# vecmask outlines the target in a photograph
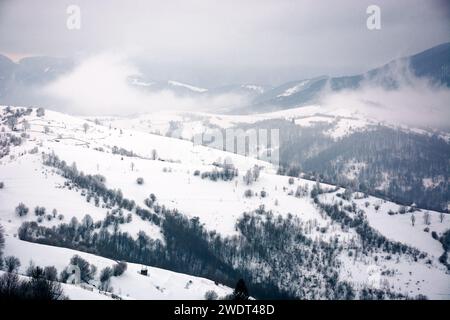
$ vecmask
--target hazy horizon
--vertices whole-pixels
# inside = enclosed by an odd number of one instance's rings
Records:
[[[289,81],[324,75],[335,76],[357,74],[379,66],[393,59],[410,55],[449,41],[448,23],[450,16],[450,4],[443,0],[425,1],[377,1],[381,14],[381,30],[368,30],[366,9],[373,2],[351,0],[339,3],[332,1],[249,1],[245,2],[175,1],[165,3],[135,0],[130,2],[112,1],[105,3],[89,1],[62,1],[46,0],[32,3],[24,0],[2,0],[0,6],[0,51],[15,59],[25,56],[71,57],[80,60],[100,54],[115,54],[129,57],[141,72],[157,80],[173,79],[205,87],[216,87],[237,83],[251,83],[275,85]],[[78,5],[80,12],[80,30],[70,30],[66,27],[67,9],[72,4]]]
[[[35,55],[30,55],[24,56],[17,58],[12,57],[8,54],[0,51],[0,54],[6,57],[18,65],[23,59],[32,58],[50,58],[61,59],[75,62],[75,67],[82,63],[88,59],[98,56],[107,55],[110,53],[104,52],[89,56],[86,56],[82,58],[79,57],[77,58],[69,56],[65,56]],[[322,74],[313,74],[308,78],[315,78],[323,76],[334,77],[349,76],[358,75],[383,66],[397,59],[406,58],[422,52],[435,47],[449,43],[450,41],[437,44],[419,51],[415,51],[407,54],[406,55],[393,58],[371,68],[372,69],[363,70],[360,72],[346,73],[344,72],[340,74],[330,74],[326,73]],[[294,82],[300,80],[304,80],[305,78],[298,78],[294,78],[288,79],[284,81],[273,84],[266,83],[263,78],[257,82],[250,82],[247,84],[263,85],[261,86],[275,87],[290,82]],[[243,83],[234,82],[232,83],[228,83],[216,86],[207,85],[207,84],[200,86],[207,89],[212,89],[229,86],[236,85],[245,84]],[[136,75],[140,75],[147,76],[147,74],[143,73],[139,67],[135,65]],[[176,78],[166,78],[162,79],[157,79],[157,81],[162,81],[179,80]],[[186,81],[187,84],[196,84],[189,81]]]

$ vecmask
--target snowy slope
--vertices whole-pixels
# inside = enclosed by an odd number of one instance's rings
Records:
[[[291,185],[287,177],[276,175],[273,165],[261,161],[201,146],[194,146],[192,142],[149,133],[138,126],[145,119],[100,119],[100,124],[47,110],[45,117],[36,117],[35,112],[25,117],[31,125],[27,132],[30,136],[22,145],[11,147],[9,155],[0,159],[0,180],[6,184],[0,191],[0,222],[6,230],[6,254],[19,256],[24,268],[30,259],[39,265],[55,265],[60,271],[75,253],[95,263],[99,269],[114,264],[112,260],[67,249],[39,245],[18,240],[14,235],[23,221],[36,221],[33,211],[24,217],[17,217],[14,210],[20,201],[32,209],[36,206],[44,206],[49,214],[54,207],[66,223],[74,216],[81,220],[85,214],[90,214],[96,221],[105,217],[107,209],[86,201],[80,190],[64,188],[65,179],[54,169],[43,165],[41,153],[54,153],[69,164],[75,162],[78,169],[87,174],[100,174],[106,177],[106,187],[113,189],[121,189],[126,197],[144,207],[143,201],[151,193],[155,194],[159,204],[178,210],[189,217],[198,217],[207,230],[214,230],[225,236],[237,235],[235,224],[244,212],[250,212],[262,205],[276,215],[287,217],[290,213],[313,227],[305,236],[330,242],[335,239],[350,246],[353,241],[359,241],[354,229],[344,229],[323,213],[309,196],[294,197],[298,185],[312,189],[316,183],[296,178]],[[399,205],[372,197],[361,199],[344,200],[342,206],[354,204],[360,209],[364,210],[367,220],[373,228],[388,238],[414,247],[427,254],[431,264],[400,256],[395,259],[369,256],[357,260],[342,254],[341,277],[360,285],[370,283],[374,268],[377,276],[376,285],[389,283],[398,291],[413,295],[420,293],[436,299],[450,298],[450,276],[438,259],[443,252],[442,245],[430,235],[434,230],[439,236],[450,227],[450,217],[446,216],[443,222],[439,222],[439,213],[430,211],[431,221],[428,232],[424,232],[423,211],[414,213],[417,219],[415,227],[411,225],[411,213],[388,215],[389,210],[398,211]],[[151,267],[149,280],[144,282],[137,272],[141,266],[129,264],[127,272],[119,278],[113,278],[114,292],[124,297],[139,299],[170,299],[203,298],[205,291],[214,290],[221,296],[231,291],[226,287],[218,287],[211,281]],[[229,158],[239,170],[239,177],[232,181],[212,181],[192,175],[195,170],[208,171],[215,167],[211,163]],[[142,220],[132,211],[132,222],[121,225],[121,230],[136,236],[141,229],[152,238],[164,241],[160,228],[151,222]],[[231,125],[237,121],[250,121],[279,115],[271,114],[251,118],[244,116],[210,116],[210,122],[225,126]],[[260,178],[248,187],[241,178],[247,170],[256,164],[263,166]],[[333,204],[343,200],[336,195],[340,190],[320,195],[321,202]],[[250,188],[257,193],[265,191],[267,196],[244,197],[244,191]],[[134,152],[134,156],[116,154],[112,152],[114,146]],[[300,110],[290,110],[278,116],[298,118]],[[316,118],[314,107],[302,108],[303,116],[307,112]],[[40,223],[45,226],[58,225],[58,220],[45,220]],[[194,282],[187,291],[183,290],[190,278]],[[136,183],[138,176],[144,179],[143,186]],[[158,114],[154,118],[148,115],[148,121],[158,121]],[[397,270],[383,275],[381,270]],[[38,153],[29,153],[34,147],[38,147]],[[331,190],[334,186],[322,185],[322,188]],[[152,150],[156,150],[158,157],[153,159]],[[82,128],[85,123],[89,125],[86,131]]]
[[[170,124],[177,124],[177,134],[184,139],[191,140],[194,135],[219,128],[224,129],[236,126],[247,125],[269,120],[286,120],[294,123],[300,127],[313,127],[324,123],[330,126],[323,134],[335,140],[359,131],[365,131],[380,125],[390,128],[426,135],[436,135],[450,142],[450,132],[443,130],[436,130],[429,128],[420,128],[410,125],[401,124],[398,119],[380,116],[376,116],[376,109],[365,108],[355,105],[348,105],[344,103],[334,103],[327,105],[311,105],[279,111],[246,115],[215,114],[202,112],[170,111],[164,111],[127,117],[128,118],[105,117],[100,119],[103,124],[161,135],[171,134]],[[288,95],[289,91],[282,93]]]
[[[186,88],[192,91],[201,93],[206,92],[209,90],[207,89],[198,87],[187,84],[172,80],[169,80],[168,83],[169,85],[173,86]]]
[[[218,128],[229,128],[235,126],[253,124],[267,120],[275,120],[279,119],[293,122],[300,127],[311,127],[323,123],[333,125],[330,129],[324,133],[331,138],[336,139],[343,137],[360,130],[367,130],[372,126],[382,123],[377,119],[368,117],[356,109],[352,109],[347,107],[339,107],[328,109],[318,105],[312,105],[299,108],[260,114],[244,115],[222,115],[199,112],[178,112],[174,111],[166,112],[161,112],[145,115],[147,114],[126,118],[118,118],[108,117],[101,119],[103,124],[136,130],[151,133],[165,135],[169,133],[170,123],[176,123],[179,128],[178,132],[182,138],[190,140],[194,135]],[[398,127],[395,123],[386,123],[384,124],[393,127]]]
[[[213,281],[201,278],[173,272],[157,268],[147,266],[148,272],[148,276],[144,276],[139,273],[143,266],[136,264],[128,263],[127,270],[119,277],[112,277],[111,285],[113,288],[112,292],[124,299],[148,299],[152,300],[165,299],[204,299],[204,295],[208,290],[213,290],[220,296],[224,296],[231,293],[232,290],[222,285],[215,285]],[[58,271],[62,271],[69,264],[70,258],[76,254],[96,266],[100,270],[106,267],[112,267],[116,262],[113,260],[78,251],[62,248],[43,245],[22,241],[14,237],[10,234],[7,234],[5,255],[13,255],[19,258],[22,264],[19,271],[22,275],[25,273],[30,261],[39,266],[45,266],[52,265],[56,267]],[[72,299],[103,299],[108,298],[104,293],[95,288],[92,292],[77,285],[64,284],[63,291]]]

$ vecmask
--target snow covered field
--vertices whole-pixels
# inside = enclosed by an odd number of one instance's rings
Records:
[[[136,264],[128,263],[127,269],[124,274],[119,277],[112,277],[111,282],[113,293],[124,299],[139,299],[158,300],[167,299],[171,300],[180,299],[203,299],[206,291],[213,290],[221,297],[231,293],[231,289],[222,285],[215,285],[213,281],[201,278],[173,272],[154,267],[146,266],[148,274],[147,276],[139,274],[143,266]],[[43,245],[22,241],[7,233],[5,256],[13,255],[19,258],[22,263],[19,273],[24,274],[31,261],[36,265],[41,266],[54,265],[60,272],[68,265],[70,258],[76,254],[96,266],[100,270],[104,268],[113,266],[116,262],[113,260],[82,252],[63,248]],[[65,284],[63,288],[65,294],[71,299],[111,299],[108,295],[92,286],[87,286],[94,291],[75,285]]]
[[[316,182],[296,178],[290,182],[288,177],[277,175],[273,165],[255,159],[197,145],[191,142],[150,133],[158,131],[164,135],[169,119],[183,121],[182,115],[150,115],[132,119],[100,119],[99,123],[46,110],[44,117],[36,117],[34,110],[31,115],[24,116],[17,125],[18,131],[25,118],[30,125],[25,132],[31,136],[19,146],[11,146],[8,155],[0,159],[0,182],[4,182],[4,188],[0,190],[0,223],[6,230],[5,255],[15,255],[23,262],[20,272],[24,273],[30,259],[37,265],[54,265],[60,273],[74,254],[78,254],[101,269],[114,264],[113,260],[73,250],[22,241],[17,238],[17,230],[24,221],[37,221],[32,209],[38,206],[45,207],[49,214],[54,209],[65,217],[61,219],[44,220],[39,224],[48,227],[55,226],[62,222],[68,223],[73,216],[80,220],[88,213],[96,221],[104,218],[108,209],[87,201],[80,190],[64,187],[65,180],[54,168],[43,165],[42,154],[54,153],[69,165],[75,162],[78,170],[90,175],[99,174],[106,178],[105,185],[111,189],[120,189],[125,197],[145,208],[144,199],[154,192],[159,204],[171,209],[176,209],[191,218],[197,217],[207,230],[216,231],[224,236],[238,235],[236,223],[244,212],[250,212],[264,205],[265,209],[286,218],[290,213],[312,227],[305,235],[313,240],[336,241],[348,245],[359,239],[355,230],[344,228],[322,212],[308,195],[294,196],[298,186],[311,190]],[[320,195],[320,202],[332,204],[341,202],[340,208],[354,204],[363,211],[370,226],[389,239],[414,247],[428,255],[429,264],[422,260],[414,261],[401,255],[397,257],[378,256],[351,257],[344,251],[341,256],[342,265],[339,276],[357,285],[371,284],[376,287],[387,286],[396,291],[414,296],[420,293],[434,299],[450,299],[450,274],[438,260],[444,251],[441,243],[432,237],[433,230],[438,236],[450,228],[450,216],[446,215],[441,223],[440,213],[426,210],[390,215],[389,211],[399,212],[400,205],[373,197],[345,200],[337,196],[342,189]],[[213,289],[221,298],[231,292],[230,288],[216,284],[210,280],[151,267],[147,278],[139,274],[140,265],[128,263],[128,269],[122,276],[113,278],[111,283],[115,294],[125,299],[203,299],[206,292]],[[306,126],[315,121],[330,121],[311,106],[272,114],[252,116],[209,116],[209,123],[225,127],[238,123],[278,117],[295,119],[296,124]],[[136,237],[139,231],[144,231],[150,238],[165,241],[160,226],[142,219],[132,210],[132,222],[120,225],[120,229]],[[221,163],[228,158],[239,171],[239,176],[231,181],[213,181],[193,175],[196,170],[202,172],[214,170],[214,162]],[[102,294],[85,290],[71,285],[64,285],[64,291],[70,298],[79,299],[110,298]],[[334,136],[338,136],[364,125],[359,118],[339,118]],[[245,172],[256,165],[262,166],[259,178],[249,186],[242,180]],[[203,130],[202,121],[185,123],[186,139]],[[14,210],[19,203],[24,203],[32,211],[24,217],[18,217]],[[133,153],[133,156],[112,152],[120,148]],[[429,224],[425,225],[422,218],[426,211],[430,216]],[[249,189],[258,195],[245,197],[244,192]],[[333,186],[321,184],[321,189],[332,190]],[[138,177],[143,178],[143,184],[135,183]],[[415,215],[416,221],[412,227],[411,215]],[[11,129],[3,124],[4,134]],[[0,114],[5,115],[5,107]]]
[[[109,117],[97,118],[105,125],[110,125],[145,132],[166,135],[169,131],[171,122],[177,123],[180,127],[177,133],[183,138],[189,140],[196,134],[217,128],[229,128],[235,126],[255,123],[266,120],[273,120],[278,119],[292,121],[300,127],[308,127],[313,126],[318,123],[326,123],[333,126],[326,134],[332,138],[336,139],[354,132],[368,127],[380,123],[377,119],[368,117],[357,109],[333,107],[331,108],[325,108],[319,105],[312,105],[280,111],[248,115],[227,115],[213,114],[201,112],[187,112],[165,111],[149,114],[145,114],[124,118]],[[390,123],[391,126],[396,126],[396,123]]]

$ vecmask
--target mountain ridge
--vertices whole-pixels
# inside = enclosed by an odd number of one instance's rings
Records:
[[[227,113],[242,114],[267,112],[292,108],[316,103],[324,92],[338,92],[342,90],[356,90],[365,82],[373,83],[389,90],[396,89],[406,76],[402,74],[410,70],[413,76],[421,78],[426,77],[435,85],[450,87],[450,41],[433,47],[415,54],[393,60],[379,67],[371,69],[361,74],[337,76],[332,77],[327,75],[304,79],[289,81],[274,87],[264,85],[238,84],[216,87],[201,87],[174,80],[159,81],[151,80],[146,75],[133,77],[129,84],[137,88],[151,92],[157,92],[167,90],[171,91],[177,95],[195,98],[208,96],[213,98],[225,94],[240,95],[247,98],[244,106],[230,106],[223,108]],[[46,57],[31,57],[23,58],[17,63],[0,54],[0,103],[14,105],[54,105],[55,101],[46,101],[44,97],[34,95],[31,89],[46,84],[71,71],[75,65],[71,59]],[[184,85],[173,85],[178,82]]]

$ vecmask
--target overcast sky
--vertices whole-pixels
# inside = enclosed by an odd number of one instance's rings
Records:
[[[22,56],[39,55],[83,57],[100,53],[111,52],[127,55],[147,74],[156,80],[174,79],[208,87],[233,83],[254,82],[264,84],[278,84],[285,81],[321,75],[341,75],[362,72],[398,57],[415,53],[441,43],[450,41],[450,0],[398,0],[394,1],[356,0],[285,1],[275,0],[197,0],[163,1],[139,0],[69,0],[0,0],[0,52],[16,59]],[[366,26],[366,7],[376,3],[381,9],[381,30],[369,31]],[[66,26],[67,15],[66,10],[69,4],[77,4],[81,10],[81,30],[68,30]]]

